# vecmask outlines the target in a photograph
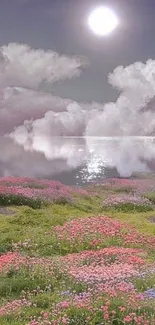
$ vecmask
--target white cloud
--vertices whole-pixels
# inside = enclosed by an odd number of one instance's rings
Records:
[[[133,171],[143,171],[148,170],[148,166],[155,170],[155,149],[153,139],[144,139],[123,138],[118,139],[108,138],[98,141],[95,139],[90,138],[82,139],[64,139],[55,137],[51,138],[46,138],[45,136],[38,138],[34,144],[36,146],[35,150],[28,148],[28,150],[24,150],[23,146],[17,145],[9,137],[0,137],[0,151],[4,153],[0,157],[0,176],[15,174],[13,175],[23,176],[52,177],[59,173],[67,171],[71,171],[82,164],[83,166],[83,177],[87,179],[97,178],[99,172],[100,176],[103,169],[116,168],[120,175],[126,177],[131,176]]]
[[[23,124],[25,120],[37,119],[43,117],[45,113],[49,111],[58,112],[65,111],[67,106],[71,101],[68,99],[64,99],[57,97],[53,96],[50,94],[29,90],[22,88],[13,87],[13,88],[8,87],[8,88],[2,90],[0,98],[0,134],[10,133],[13,129],[13,128]]]
[[[16,128],[10,135],[11,138],[15,140],[18,144],[22,144],[25,149],[35,150],[38,151],[43,152],[47,158],[49,155],[49,151],[52,150],[52,137],[66,136],[81,136],[86,126],[87,121],[86,117],[88,113],[80,107],[77,103],[71,103],[66,107],[67,111],[60,112],[48,111],[43,118],[32,121],[27,121],[22,125]],[[50,142],[51,144],[51,150],[50,147]]]
[[[109,75],[109,83],[118,88],[120,95],[115,103],[108,103],[104,105],[100,103],[93,103],[89,104],[83,103],[78,104],[74,103],[65,106],[64,111],[60,112],[57,108],[57,114],[55,114],[56,110],[51,109],[42,117],[31,123],[32,127],[31,132],[28,132],[33,144],[34,138],[41,134],[45,137],[60,136],[80,136],[84,135],[89,136],[107,136],[150,135],[155,134],[155,111],[154,107],[150,109],[145,109],[150,101],[155,97],[155,61],[149,59],[146,64],[139,62],[124,68],[120,67],[116,68],[113,73]],[[18,143],[18,130],[11,135]],[[20,130],[25,127],[24,125]]]
[[[106,136],[113,135],[117,136],[130,135],[146,135],[155,134],[155,106],[149,107],[152,108],[148,111],[147,106],[150,102],[155,96],[155,60],[148,60],[145,64],[141,62],[137,62],[125,68],[121,66],[116,68],[114,72],[109,75],[109,82],[112,86],[117,88],[119,90],[120,94],[116,102],[114,103],[109,103],[104,106],[103,112],[95,114],[96,116],[89,120],[86,130],[86,135]]]
[[[11,43],[6,46],[1,46],[0,67],[0,87],[16,86],[31,89],[38,90],[39,87],[41,87],[42,83],[50,83],[50,84],[59,80],[63,80],[67,78],[71,78],[76,77],[80,75],[82,66],[86,66],[86,62],[83,58],[77,57],[68,57],[64,55],[60,55],[57,53],[50,50],[46,51],[41,49],[32,49],[27,45],[21,44]]]
[[[52,85],[56,81],[79,76],[86,63],[85,59],[74,57],[61,56],[57,53],[51,51],[37,50],[33,50],[26,45],[10,44],[7,46],[2,46],[0,53],[0,86],[1,90],[0,99],[0,130],[1,134],[10,133],[10,137],[14,142],[22,147],[31,154],[35,153],[41,155],[51,161],[54,159],[65,159],[67,166],[76,164],[76,160],[73,156],[67,157],[67,153],[68,147],[57,150],[57,143],[54,142],[54,137],[64,136],[115,136],[146,135],[155,134],[155,106],[153,106],[153,100],[155,96],[155,60],[148,60],[145,64],[141,62],[135,63],[127,67],[118,67],[109,76],[109,82],[113,87],[117,88],[120,94],[116,102],[104,104],[100,103],[77,103],[67,99],[63,99],[55,97],[48,93],[44,92],[46,88],[46,84]],[[143,164],[140,159],[142,151],[139,152],[135,159],[130,159],[130,164],[126,170],[125,168],[127,153],[127,148],[130,153],[133,146],[128,142],[122,142],[121,147],[121,151],[116,152],[113,148],[110,154],[115,153],[114,165],[120,173],[129,175],[135,165],[141,167]],[[149,147],[148,155],[145,160],[154,159],[153,145]],[[80,156],[72,148],[75,158]],[[121,154],[121,161],[117,159]],[[151,106],[147,106],[152,102]]]
[[[57,81],[79,76],[83,67],[87,64],[86,59],[81,57],[68,57],[64,55],[60,55],[52,50],[47,51],[39,49],[34,50],[27,45],[13,43],[0,47],[0,133],[1,135],[12,131],[14,127],[24,123],[25,120],[30,119],[37,119],[43,117],[45,113],[49,111],[58,112],[65,111],[67,106],[71,101],[68,99],[64,99],[57,97],[46,91],[47,85],[51,88],[53,83]]]
[[[0,137],[0,152],[4,152],[0,157],[0,176],[6,176],[13,175],[18,176],[41,177],[48,177],[50,178],[60,173],[64,172],[68,172],[74,168],[80,165],[84,158],[86,153],[86,149],[84,141],[80,141],[75,139],[69,140],[65,139],[61,140],[55,138],[52,142],[52,151],[50,143],[49,151],[46,153],[49,154],[50,160],[41,152],[27,151],[21,146],[16,144],[8,137]],[[48,143],[44,142],[45,147],[48,148]]]

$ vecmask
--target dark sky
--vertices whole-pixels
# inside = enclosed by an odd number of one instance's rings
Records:
[[[53,87],[53,95],[58,95],[80,101],[91,101],[93,100],[105,102],[116,98],[116,92],[108,83],[107,78],[109,72],[119,65],[128,65],[136,61],[141,61],[145,62],[148,58],[154,58],[155,54],[155,0],[111,0],[107,1],[89,0],[0,0],[0,46],[10,42],[25,43],[34,48],[52,49],[62,54],[71,55],[81,55],[85,56],[89,59],[90,64],[81,75],[81,77],[74,80],[68,80]],[[87,17],[90,11],[98,5],[107,5],[115,10],[120,20],[120,25],[118,29],[108,37],[99,38],[92,34],[87,26]]]

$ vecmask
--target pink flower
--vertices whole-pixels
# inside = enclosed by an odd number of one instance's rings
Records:
[[[62,324],[67,324],[67,319],[68,318],[64,317],[62,319]]]
[[[125,317],[124,318],[124,322],[129,323],[132,321],[132,317],[128,315]]]
[[[44,319],[48,319],[49,315],[50,314],[46,312],[44,313],[43,314]]]

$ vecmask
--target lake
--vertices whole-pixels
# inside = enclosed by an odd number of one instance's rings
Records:
[[[25,149],[25,151],[22,146],[17,145],[10,139],[0,139],[0,148],[1,152],[0,159],[0,176],[6,176],[10,175],[17,176],[38,177],[59,180],[63,183],[71,185],[85,185],[91,182],[98,181],[106,178],[115,177],[130,177],[137,173],[146,173],[150,171],[155,172],[155,138],[151,137],[121,137],[117,138],[111,137],[102,138],[92,137],[77,137],[73,138],[69,137],[54,137],[46,140],[41,137],[39,142],[40,144],[37,151]]]

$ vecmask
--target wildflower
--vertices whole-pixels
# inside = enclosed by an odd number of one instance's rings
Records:
[[[132,317],[128,315],[125,317],[124,318],[124,322],[129,323],[132,321]]]

